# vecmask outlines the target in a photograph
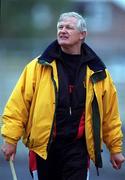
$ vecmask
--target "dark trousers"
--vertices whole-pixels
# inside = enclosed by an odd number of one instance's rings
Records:
[[[39,180],[86,180],[87,178],[87,173],[88,157],[86,147],[86,145],[83,139],[78,139],[80,140],[68,141],[64,141],[58,140],[54,142],[53,143],[50,149],[47,160],[43,160],[42,158],[37,155],[36,160],[37,164],[37,168]]]

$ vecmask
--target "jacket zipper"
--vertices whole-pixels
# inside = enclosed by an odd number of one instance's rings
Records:
[[[52,127],[51,125],[50,135],[47,146],[47,152],[49,152],[49,150],[53,141],[53,135],[54,125],[56,117],[56,111],[57,103],[58,95],[56,81],[54,79],[53,72],[53,68],[52,67],[48,62],[44,61],[43,60],[43,65],[49,66],[51,69],[51,77],[53,84],[54,88],[55,92],[54,90],[55,94],[55,110],[53,118]]]

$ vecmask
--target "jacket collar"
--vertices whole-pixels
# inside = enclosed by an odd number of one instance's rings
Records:
[[[83,43],[81,47],[82,57],[84,63],[85,61],[90,68],[91,69],[95,72],[97,71],[104,70],[106,68],[104,64],[101,60],[91,48],[85,43]],[[43,53],[38,59],[38,61],[41,65],[44,62],[46,62],[50,64],[53,60],[57,60],[61,59],[61,54],[60,56],[61,48],[59,44],[58,44],[57,40],[56,40],[52,42]]]

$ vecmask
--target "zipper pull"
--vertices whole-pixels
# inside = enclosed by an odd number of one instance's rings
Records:
[[[70,116],[72,114],[72,110],[70,105],[69,110]]]

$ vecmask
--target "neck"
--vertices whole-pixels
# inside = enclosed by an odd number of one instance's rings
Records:
[[[72,46],[68,47],[61,46],[62,51],[68,54],[75,54],[73,55],[77,54],[81,54],[81,45],[76,47],[70,47]]]

